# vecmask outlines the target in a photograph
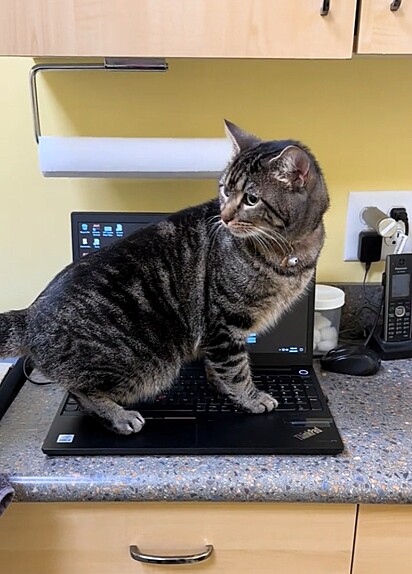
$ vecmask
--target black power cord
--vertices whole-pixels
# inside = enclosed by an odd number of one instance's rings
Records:
[[[52,384],[52,381],[46,381],[42,382],[40,381],[36,381],[30,378],[28,371],[31,373],[33,371],[34,367],[29,357],[25,357],[23,363],[22,368],[24,376],[29,382],[36,385],[41,386]]]
[[[380,304],[378,309],[376,312],[376,316],[374,322],[370,331],[364,343],[365,348],[366,347],[370,341],[377,327],[383,305],[384,299],[384,290],[382,293]]]

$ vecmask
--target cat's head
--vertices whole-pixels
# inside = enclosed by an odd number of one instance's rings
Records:
[[[245,132],[230,122],[225,121],[226,132],[233,142],[233,157],[219,180],[219,194],[222,224],[236,237],[252,237],[273,231],[293,239],[317,228],[329,204],[327,190],[320,167],[311,152],[300,142],[290,140],[274,141],[263,141],[254,136]]]

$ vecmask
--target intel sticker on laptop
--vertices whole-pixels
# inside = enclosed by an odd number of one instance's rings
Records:
[[[72,443],[74,439],[75,434],[59,434],[56,442],[59,443]]]

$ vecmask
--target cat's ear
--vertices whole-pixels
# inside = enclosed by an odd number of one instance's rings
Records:
[[[301,188],[306,186],[310,173],[311,161],[307,153],[299,147],[292,145],[285,148],[282,152],[275,157],[269,160],[268,164],[279,166],[280,170],[289,178],[294,188]]]
[[[263,141],[255,136],[244,131],[240,128],[228,120],[224,120],[225,127],[225,131],[227,135],[231,140],[233,145],[233,149],[234,155],[242,151],[255,146]]]

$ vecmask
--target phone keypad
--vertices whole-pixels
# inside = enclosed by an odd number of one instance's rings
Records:
[[[388,311],[388,328],[387,337],[388,341],[393,341],[406,340],[411,338],[411,308],[409,300],[400,304],[398,303],[390,303]]]

